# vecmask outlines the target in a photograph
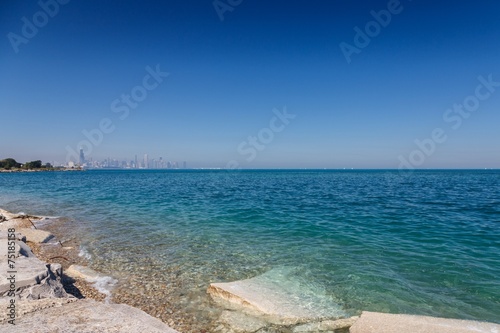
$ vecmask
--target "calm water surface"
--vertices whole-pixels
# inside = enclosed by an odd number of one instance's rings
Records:
[[[275,268],[291,268],[296,277],[339,303],[347,311],[354,314],[362,310],[419,314],[500,322],[500,171],[420,171],[409,173],[393,171],[244,171],[233,173],[222,171],[155,171],[151,170],[111,171],[94,171],[80,172],[0,174],[0,206],[11,211],[23,210],[32,214],[65,216],[70,218],[68,226],[91,256],[91,266],[123,279],[133,273],[151,275],[147,267],[163,267],[173,270],[181,282],[177,287],[186,304],[201,304],[208,307],[204,291],[210,282],[248,278]]]

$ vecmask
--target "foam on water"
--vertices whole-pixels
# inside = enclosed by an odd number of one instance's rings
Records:
[[[84,246],[80,246],[80,250],[78,255],[81,257],[85,258],[85,259],[90,261],[92,257],[90,253],[88,251]]]
[[[105,295],[106,295],[105,302],[108,303],[110,302],[112,295],[112,291],[116,285],[118,281],[115,279],[111,277],[107,276],[101,276],[93,280],[92,285],[100,292]]]

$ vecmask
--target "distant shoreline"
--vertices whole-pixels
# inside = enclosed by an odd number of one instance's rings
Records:
[[[65,168],[63,169],[16,169],[10,170],[4,169],[0,169],[0,173],[14,173],[33,172],[57,172],[76,171],[87,171],[84,169],[75,169]]]

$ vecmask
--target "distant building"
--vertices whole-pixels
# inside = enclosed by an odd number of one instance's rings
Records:
[[[186,169],[187,167],[187,163],[185,160],[183,163],[183,169]]]
[[[145,169],[149,168],[149,165],[148,154],[144,154],[144,168],[147,168]]]
[[[84,153],[82,148],[80,148],[79,160],[79,164],[82,165],[85,163],[85,158]]]

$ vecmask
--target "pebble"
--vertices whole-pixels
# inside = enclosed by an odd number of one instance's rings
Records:
[[[141,263],[127,262],[110,262],[103,259],[94,258],[91,266],[99,272],[99,262],[106,264],[108,270],[114,270],[121,278],[119,283],[113,291],[111,302],[124,303],[138,308],[159,319],[180,332],[188,333],[213,332],[216,326],[219,312],[214,310],[206,293],[205,285],[187,274],[181,272],[181,267],[177,266],[166,267],[150,260]],[[43,246],[43,244],[29,244],[36,256],[49,263],[59,263],[63,266],[63,270],[74,264],[90,266],[88,260],[79,256],[79,245],[76,237],[65,242],[63,246]],[[106,296],[98,291],[90,284],[82,280],[64,280],[65,289],[78,297],[103,301]],[[43,228],[57,236],[66,234],[64,226],[55,222],[47,225]]]

